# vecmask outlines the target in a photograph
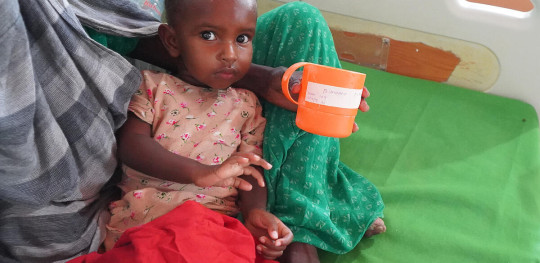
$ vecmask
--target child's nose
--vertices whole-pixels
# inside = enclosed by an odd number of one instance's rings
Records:
[[[223,44],[222,53],[221,51],[220,59],[226,62],[231,63],[237,60],[237,56],[236,43],[227,42]]]

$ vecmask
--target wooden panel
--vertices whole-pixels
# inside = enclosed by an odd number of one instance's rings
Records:
[[[341,60],[377,69],[444,82],[457,86],[479,91],[488,91],[497,81],[501,72],[499,59],[491,49],[481,44],[450,37],[439,34],[434,34],[394,25],[377,22],[356,17],[346,16],[338,13],[322,11],[334,36],[337,51]],[[284,3],[276,0],[258,0],[259,13],[261,14]],[[410,60],[401,62],[394,60],[396,55]],[[459,60],[458,64],[451,72],[452,64]],[[394,43],[393,52],[389,58],[392,43]],[[427,62],[429,66],[422,65],[420,61]],[[438,52],[431,52],[430,48],[435,48]],[[411,48],[403,47],[404,44],[412,46]],[[416,54],[416,48],[420,51]]]
[[[387,66],[387,71],[390,72],[402,75],[430,80],[441,82],[446,82],[458,64],[459,64],[460,60],[456,55],[451,52],[428,46],[422,43],[407,42],[395,40],[391,40]]]
[[[386,67],[389,49],[389,41],[383,37],[371,34],[361,34],[338,30],[331,28],[331,31],[334,39],[336,50],[338,51],[340,59],[346,61],[368,67],[384,70],[386,70]]]
[[[507,8],[523,12],[527,12],[533,10],[534,6],[530,0],[467,0],[467,1],[475,3],[485,4],[500,7]]]
[[[410,42],[394,40],[387,37],[370,34],[348,32],[332,28],[331,30],[333,35],[336,48],[339,56],[342,60],[373,68],[384,70],[389,72],[407,76],[442,82],[446,82],[461,60],[452,52],[446,51],[417,42]]]

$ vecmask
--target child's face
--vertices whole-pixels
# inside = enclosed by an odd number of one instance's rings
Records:
[[[194,1],[186,1],[185,5],[179,7],[176,17],[176,22],[172,27],[178,48],[178,54],[181,58],[179,68],[184,67],[187,72],[188,76],[180,72],[180,77],[193,84],[208,86],[217,89],[224,89],[242,78],[250,68],[252,57],[252,40],[255,34],[257,16],[256,9],[256,2],[252,0],[196,0]]]

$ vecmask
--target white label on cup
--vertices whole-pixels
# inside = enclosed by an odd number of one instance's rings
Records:
[[[358,109],[361,101],[362,89],[354,89],[344,88],[333,86],[312,82],[308,82],[306,92],[305,101],[318,104],[335,107],[350,109]]]

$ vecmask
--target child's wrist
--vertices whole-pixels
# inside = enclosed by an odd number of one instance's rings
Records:
[[[207,167],[209,166],[202,164],[198,163],[195,165],[199,167],[194,167],[188,171],[187,170],[187,174],[191,182],[195,185],[199,187],[207,187],[212,185],[211,180],[210,180],[213,175],[213,171],[211,169],[209,174],[208,172],[211,167]]]

